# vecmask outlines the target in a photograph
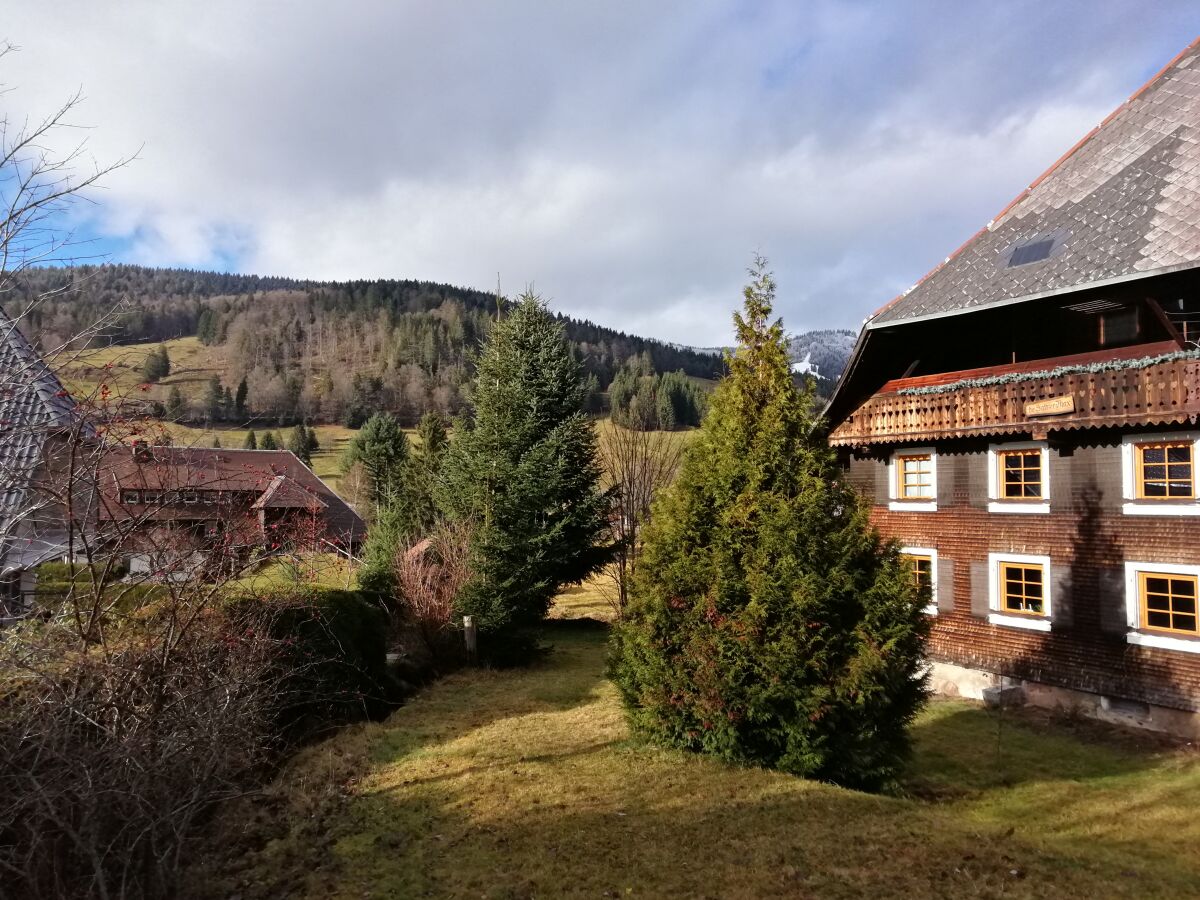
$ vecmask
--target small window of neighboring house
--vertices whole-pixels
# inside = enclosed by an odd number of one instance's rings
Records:
[[[903,547],[900,552],[910,567],[912,580],[917,589],[927,598],[926,612],[932,615],[937,615],[937,586],[936,581],[937,559],[937,551],[929,548]]]
[[[138,505],[141,501],[141,496],[139,490],[126,489],[121,490],[121,501],[122,505]]]
[[[1126,566],[1127,607],[1130,642],[1146,646],[1200,653],[1200,566],[1128,562]]]
[[[1005,513],[1049,513],[1049,449],[1043,442],[995,445],[989,449],[989,511]]]
[[[930,449],[898,451],[893,455],[891,463],[891,508],[902,510],[936,510],[936,453]]]
[[[1197,438],[1194,433],[1180,435],[1127,437],[1122,448],[1126,505],[1123,510],[1128,514],[1159,515],[1200,515],[1200,504],[1197,500],[1196,468]]]
[[[182,491],[182,499],[185,504],[196,504],[199,500],[199,492],[192,490]]]
[[[1050,560],[1045,556],[990,554],[989,559],[991,623],[995,624],[1046,631],[1050,630],[1051,599]]]
[[[142,494],[143,503],[150,505],[158,505],[161,501],[161,496],[159,491],[143,491]]]

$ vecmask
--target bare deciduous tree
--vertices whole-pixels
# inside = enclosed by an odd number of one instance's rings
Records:
[[[621,618],[626,607],[631,582],[636,572],[642,549],[642,530],[650,518],[651,506],[657,494],[673,480],[681,462],[685,439],[682,433],[646,431],[635,422],[628,428],[614,424],[600,433],[599,453],[607,484],[616,488],[616,503],[610,518],[611,535],[617,546],[616,556],[606,571],[610,584],[607,596],[617,618]]]

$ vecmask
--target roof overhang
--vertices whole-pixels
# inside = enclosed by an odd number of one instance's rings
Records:
[[[864,353],[871,332],[917,324],[996,309],[1091,290],[1122,285],[1146,279],[1200,268],[1200,260],[1197,260],[1075,285],[1043,291],[1012,298],[1001,299],[978,305],[893,320],[879,321],[879,317],[886,311],[886,307],[864,322],[846,367],[822,413],[827,418],[837,407],[853,377],[854,372]],[[837,424],[830,421],[827,425]]]

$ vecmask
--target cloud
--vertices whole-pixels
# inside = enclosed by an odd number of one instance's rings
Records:
[[[1107,2],[1050,4],[680,2],[664,4],[425,3],[103,4],[72,2],[9,11],[3,36],[24,48],[2,64],[10,111],[42,110],[83,84],[93,149],[102,160],[143,146],[138,162],[112,177],[85,225],[130,261],[321,278],[418,277],[491,289],[498,275],[509,292],[531,282],[559,309],[632,332],[700,344],[727,342],[746,263],[756,248],[770,257],[780,284],[781,312],[790,328],[852,326],[943,258],[1192,37],[1200,17],[1188,4]]]

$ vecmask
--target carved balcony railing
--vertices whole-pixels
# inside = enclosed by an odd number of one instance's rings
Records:
[[[1162,425],[1195,421],[1200,414],[1200,359],[1192,357],[1092,372],[1076,372],[1034,378],[1032,373],[993,376],[998,383],[975,385],[950,384],[912,386],[912,382],[890,382],[840,423],[829,436],[831,444],[845,446],[996,434],[1028,433],[1039,439],[1051,431],[1113,426]]]

